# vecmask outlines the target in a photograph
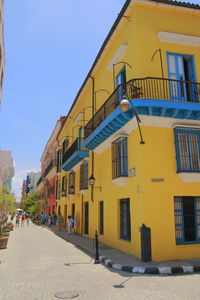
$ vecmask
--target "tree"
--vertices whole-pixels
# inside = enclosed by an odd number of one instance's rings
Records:
[[[43,205],[41,200],[40,199],[38,191],[30,191],[22,200],[21,207],[24,211],[31,212],[29,213],[33,216],[39,212],[41,211]]]
[[[8,193],[6,187],[2,187],[4,188],[0,189],[0,228],[4,222],[5,223],[9,214],[13,214],[16,210],[15,198],[10,194]]]

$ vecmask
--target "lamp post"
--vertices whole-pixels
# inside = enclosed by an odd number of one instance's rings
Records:
[[[130,102],[127,96],[125,95],[124,94],[123,98],[120,103],[120,108],[123,112],[127,112],[130,108]],[[133,105],[132,104],[131,108],[133,111],[136,117],[136,119],[139,131],[140,137],[140,144],[145,144],[145,141],[143,139],[140,125],[141,121],[136,110],[135,109]]]
[[[129,63],[121,61],[120,62],[114,63],[112,66],[113,72],[113,76],[114,90],[116,89],[115,76],[115,66],[119,64],[124,64],[128,66],[132,69],[132,67]]]
[[[89,181],[89,185],[91,186],[91,200],[93,203],[94,199],[94,188],[99,188],[101,192],[101,187],[95,187],[94,185],[96,180],[94,176],[93,177],[93,172],[88,180]]]

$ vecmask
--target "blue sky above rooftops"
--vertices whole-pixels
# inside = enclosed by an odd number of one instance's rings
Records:
[[[13,191],[19,199],[21,193],[22,181],[25,177],[27,172],[32,170],[38,171],[40,167],[40,159],[46,143],[58,119],[67,113],[95,58],[103,42],[126,0],[78,0],[74,1],[60,0],[10,0],[5,2],[4,23],[5,37],[6,68],[3,92],[3,100],[0,115],[0,148],[12,151],[15,164],[15,176],[13,180]],[[189,2],[200,4],[198,0]]]

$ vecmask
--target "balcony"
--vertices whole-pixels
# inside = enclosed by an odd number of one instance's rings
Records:
[[[38,181],[37,184],[38,187],[42,181],[42,176],[41,176]]]
[[[45,170],[43,174],[43,177],[44,179],[53,168],[55,165],[56,167],[56,161],[54,160],[52,160],[49,164]]]
[[[200,83],[161,78],[147,77],[148,78],[133,79],[124,84],[117,87],[117,88],[95,114],[92,119],[88,122],[84,128],[84,135],[85,139],[84,146],[89,149],[93,150],[94,149],[119,129],[123,127],[127,123],[135,116],[133,110],[123,113],[119,107],[120,102],[124,94],[127,95],[138,114],[144,115],[165,117],[172,118],[200,120]]]
[[[77,138],[74,142],[64,154],[63,157],[62,165],[62,169],[65,171],[69,171],[71,169],[85,158],[88,157],[89,157],[88,150],[84,150],[83,147],[83,139],[81,138]]]

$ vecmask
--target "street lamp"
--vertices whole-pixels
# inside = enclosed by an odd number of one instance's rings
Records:
[[[92,174],[89,179],[89,185],[92,187],[94,187],[95,182],[95,178],[94,178],[93,174]]]
[[[99,188],[101,192],[101,187],[95,187],[94,185],[96,180],[93,175],[92,173],[89,179],[88,178],[89,184],[91,187],[91,200],[93,203],[94,199],[94,188]]]
[[[127,113],[129,109],[133,110],[133,111],[135,115],[139,131],[140,137],[140,144],[145,144],[145,141],[143,139],[140,125],[141,121],[136,110],[135,109],[133,105],[131,105],[131,103],[126,95],[124,95],[120,103],[120,108],[123,112]]]

